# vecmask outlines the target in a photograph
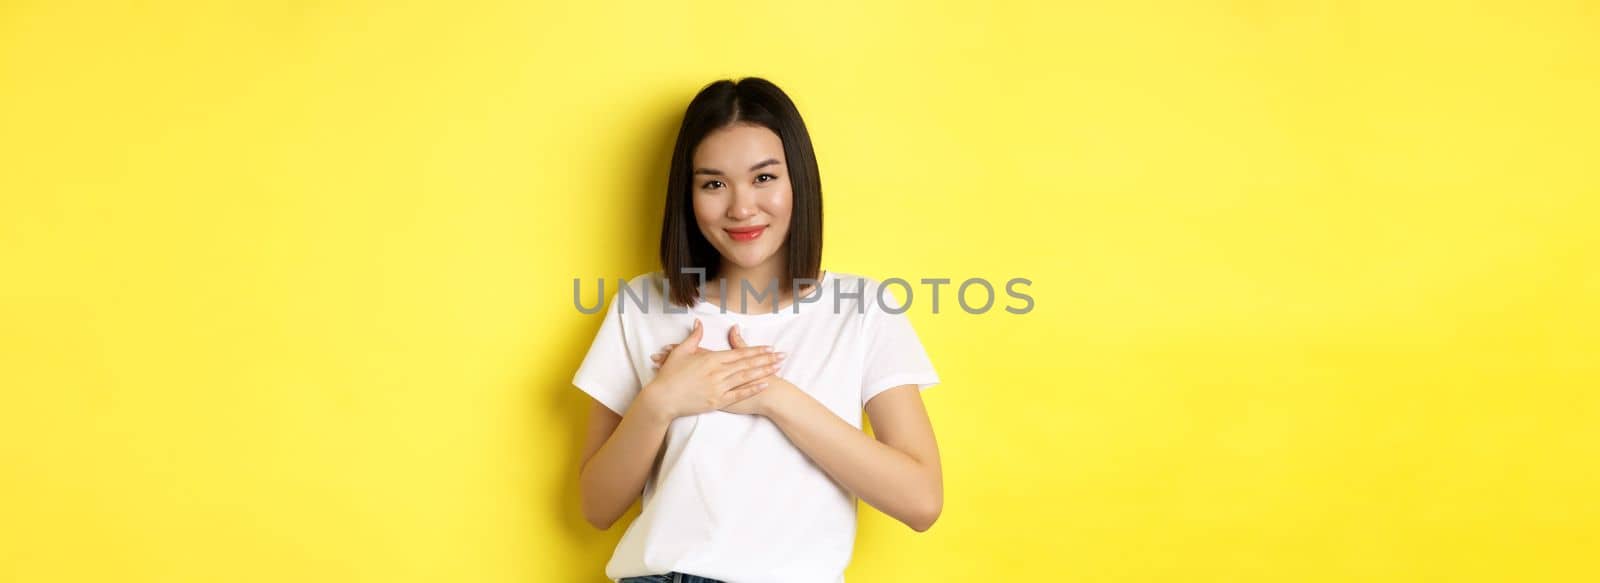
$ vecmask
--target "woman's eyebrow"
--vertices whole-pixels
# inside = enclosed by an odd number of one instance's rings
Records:
[[[774,158],[770,158],[756,164],[748,169],[752,172],[766,166],[780,164],[781,162]],[[708,168],[696,168],[693,173],[695,175],[724,175],[720,170]]]

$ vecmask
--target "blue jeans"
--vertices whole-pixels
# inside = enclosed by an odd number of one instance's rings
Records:
[[[725,583],[719,580],[677,572],[672,572],[667,574],[640,576],[622,578],[619,583]]]

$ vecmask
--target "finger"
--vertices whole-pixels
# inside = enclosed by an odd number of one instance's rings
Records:
[[[659,364],[665,360],[666,355],[663,353],[659,353],[651,355],[650,359],[654,362]]]
[[[776,373],[780,367],[776,364],[769,364],[739,369],[725,376],[722,381],[722,386],[724,389],[729,388],[759,380]]]
[[[760,380],[744,384],[726,391],[719,397],[720,403],[718,406],[719,409],[738,402],[750,397],[769,387],[769,381]]]
[[[760,346],[749,346],[742,348],[736,348],[723,351],[719,351],[719,358],[717,362],[725,364],[755,355],[774,352],[772,346],[762,345]]]
[[[729,345],[733,348],[743,348],[747,346],[747,344],[744,340],[737,324],[730,327],[729,336]]]
[[[703,326],[698,318],[696,317],[693,328],[684,341],[673,349],[673,353],[684,352],[691,352],[690,347],[698,346],[703,332]]]
[[[768,365],[772,365],[779,364],[787,355],[781,352],[772,352],[770,353],[759,353],[732,361],[724,365],[732,369],[747,368]]]

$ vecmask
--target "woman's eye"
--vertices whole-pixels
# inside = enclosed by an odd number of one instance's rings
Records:
[[[764,182],[774,180],[777,178],[771,174],[762,174],[758,176],[757,182]]]
[[[702,189],[707,189],[718,188],[723,184],[719,181],[715,180],[711,180],[702,185]]]

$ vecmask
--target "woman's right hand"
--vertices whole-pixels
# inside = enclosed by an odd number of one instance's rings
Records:
[[[749,397],[766,388],[766,382],[754,382],[776,372],[783,354],[774,352],[770,346],[753,346],[728,350],[699,350],[698,346],[703,333],[703,325],[696,318],[694,327],[686,339],[675,346],[668,352],[654,379],[642,389],[640,398],[656,413],[668,420],[715,410]]]

